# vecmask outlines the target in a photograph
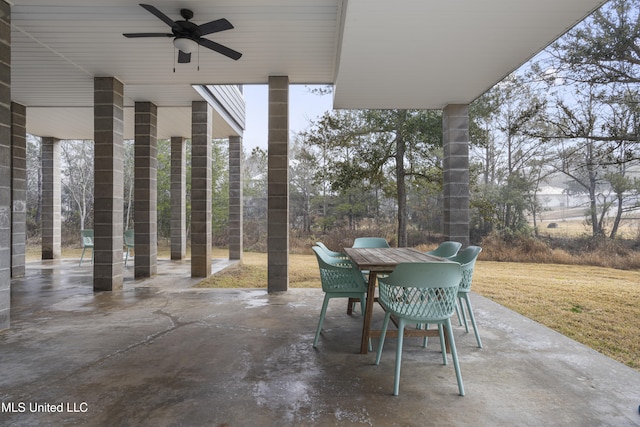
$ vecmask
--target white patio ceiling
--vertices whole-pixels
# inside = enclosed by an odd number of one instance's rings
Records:
[[[113,75],[125,83],[125,106],[132,107],[135,101],[152,101],[159,106],[158,137],[190,136],[190,102],[200,99],[191,84],[265,84],[271,75],[288,75],[292,84],[335,84],[334,108],[441,108],[450,103],[467,103],[472,101],[602,4],[604,0],[394,0],[145,0],[172,18],[178,20],[180,7],[192,9],[195,15],[192,21],[197,24],[226,17],[236,28],[206,37],[243,53],[242,59],[235,61],[203,48],[193,55],[191,64],[175,64],[175,51],[169,38],[127,39],[121,35],[126,32],[170,32],[168,26],[133,1],[121,0],[12,0],[12,100],[28,107],[27,130],[35,135],[93,139],[93,77]],[[132,108],[126,108],[125,137],[132,137]],[[214,124],[214,133],[221,137],[233,132],[218,120]]]

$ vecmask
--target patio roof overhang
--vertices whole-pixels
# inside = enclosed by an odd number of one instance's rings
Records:
[[[486,0],[427,1],[337,0],[280,0],[276,2],[240,0],[192,0],[186,1],[154,0],[149,2],[174,19],[179,19],[179,8],[193,9],[196,24],[225,17],[236,27],[232,30],[211,34],[209,38],[243,53],[242,59],[235,61],[201,48],[190,64],[176,64],[175,51],[170,39],[127,39],[121,35],[126,32],[167,32],[168,26],[135,3],[128,0],[12,0],[12,51],[11,80],[12,100],[27,107],[27,131],[33,134],[68,139],[93,139],[93,79],[97,76],[114,76],[125,84],[125,138],[133,137],[133,107],[135,101],[152,101],[158,106],[158,136],[190,135],[191,101],[202,99],[193,85],[222,84],[266,84],[269,76],[288,76],[290,84],[327,84],[335,86],[334,108],[413,108],[438,109],[447,105],[471,102],[605,2],[601,0]],[[214,118],[214,137],[237,134],[238,129],[227,125],[217,113]]]

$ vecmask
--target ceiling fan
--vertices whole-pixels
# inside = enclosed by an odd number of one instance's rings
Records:
[[[202,46],[217,52],[237,61],[242,55],[241,53],[222,45],[202,37],[206,35],[235,28],[227,19],[220,19],[203,24],[197,25],[189,21],[194,15],[192,11],[188,9],[181,9],[180,14],[184,20],[173,21],[166,15],[152,5],[144,4],[139,5],[157,17],[171,27],[172,33],[124,33],[123,36],[130,38],[159,37],[174,37],[173,44],[179,50],[178,57],[178,63],[189,63],[191,60],[191,53],[196,50],[198,46]]]

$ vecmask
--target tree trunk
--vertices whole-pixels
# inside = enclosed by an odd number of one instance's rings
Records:
[[[404,139],[401,132],[398,132],[396,139],[396,177],[397,185],[398,213],[398,228],[397,232],[398,242],[398,247],[407,247],[407,214],[406,210],[407,200],[407,196],[405,178],[406,172],[404,166],[404,161],[406,146]]]
[[[615,238],[620,224],[623,210],[623,195],[622,193],[618,193],[616,194],[617,202],[617,209],[616,216],[613,223],[612,229],[610,234],[610,238],[613,239]]]

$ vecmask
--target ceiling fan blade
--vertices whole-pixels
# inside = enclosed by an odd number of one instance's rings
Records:
[[[153,6],[152,5],[144,4],[140,4],[141,8],[142,7],[160,19],[172,28],[177,26],[177,24],[171,19],[162,12]]]
[[[196,41],[202,46],[208,48],[235,60],[239,60],[242,55],[241,53],[212,41],[204,38],[200,38]]]
[[[186,53],[182,51],[179,50],[178,57],[178,63],[190,63],[191,59],[191,53]]]
[[[123,33],[123,37],[124,36],[128,38],[133,38],[152,37],[174,37],[174,35],[173,34],[161,33]]]
[[[198,26],[198,30],[201,36],[210,34],[226,30],[233,29],[233,25],[226,19],[223,18],[203,24]]]

